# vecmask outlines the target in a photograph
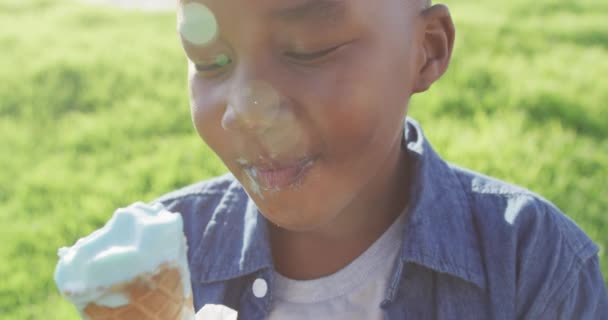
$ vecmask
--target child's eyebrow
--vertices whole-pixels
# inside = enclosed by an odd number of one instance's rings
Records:
[[[324,22],[337,21],[344,17],[346,12],[346,6],[343,0],[309,0],[305,2],[291,7],[283,8],[273,11],[270,14],[271,18],[280,20],[286,22],[292,23],[315,22],[320,23]]]

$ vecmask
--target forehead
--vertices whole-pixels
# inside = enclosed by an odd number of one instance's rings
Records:
[[[384,38],[389,34],[397,34],[405,30],[410,31],[409,27],[419,12],[412,7],[413,0],[180,0],[179,18],[180,28],[184,27],[196,34],[203,30],[205,25],[212,25],[214,39],[221,37],[224,43],[233,42],[254,44],[260,39],[290,39],[295,41],[294,34],[306,35],[310,38],[314,35],[319,39],[327,39],[348,33],[358,33],[376,37],[380,33]],[[188,13],[191,8],[197,9]]]
[[[264,19],[265,22],[273,22],[289,24],[309,23],[311,24],[342,20],[354,11],[353,8],[357,7],[361,2],[368,2],[359,0],[181,0],[180,4],[198,3],[203,5],[219,17],[224,17],[227,23],[243,23],[242,19],[249,17],[258,17]]]
[[[348,8],[348,4],[353,2],[341,0],[302,0],[304,1],[294,2],[290,4],[283,4],[271,10],[269,14],[273,19],[279,19],[288,22],[295,22],[309,20],[316,20],[335,19],[343,17],[347,12]]]
[[[242,9],[247,8],[255,8],[273,10],[282,10],[291,11],[292,8],[296,12],[302,12],[329,9],[347,6],[358,1],[356,0],[285,0],[179,0],[179,4],[198,3],[213,7],[237,7]]]

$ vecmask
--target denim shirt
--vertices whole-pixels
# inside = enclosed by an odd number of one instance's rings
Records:
[[[566,216],[550,203],[529,191],[447,163],[439,157],[426,140],[418,123],[409,117],[405,122],[404,141],[412,171],[412,183],[403,195],[409,197],[409,219],[405,228],[404,240],[383,302],[379,306],[388,319],[608,319],[608,298],[598,259],[598,247]],[[223,304],[239,311],[239,319],[264,319],[272,307],[273,264],[270,249],[267,222],[235,178],[229,174],[175,191],[156,200],[171,210],[182,214],[189,248],[188,254],[195,310],[206,304]]]

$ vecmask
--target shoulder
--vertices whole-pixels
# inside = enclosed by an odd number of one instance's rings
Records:
[[[201,216],[209,216],[220,206],[226,202],[234,202],[240,200],[246,200],[247,197],[239,182],[230,174],[226,174],[221,176],[202,181],[173,191],[159,197],[152,202],[161,202],[167,209],[174,212],[178,212],[185,216],[190,216],[194,215]]]
[[[265,220],[261,219],[253,202],[249,197],[240,183],[230,173],[226,175],[194,184],[159,197],[155,202],[160,202],[170,211],[180,214],[183,218],[183,228],[188,247],[188,259],[192,283],[208,283],[222,281],[239,277],[253,272],[267,266],[272,259],[267,241]]]
[[[467,195],[471,210],[474,217],[477,221],[482,223],[479,227],[491,227],[495,230],[506,230],[505,235],[514,238],[513,240],[532,244],[536,241],[543,243],[547,240],[560,241],[572,254],[584,257],[595,252],[597,248],[590,239],[580,228],[577,224],[552,203],[541,196],[525,188],[463,168],[451,166]]]
[[[587,272],[586,267],[597,258],[598,247],[573,221],[552,203],[540,196],[524,188],[462,168],[451,166],[467,195],[482,253],[490,282],[498,283],[509,281],[500,285],[511,287],[515,299],[514,304],[519,316],[538,317],[549,309],[551,305],[563,302],[577,285],[582,273]]]
[[[230,173],[221,176],[190,185],[166,194],[153,201],[162,203],[169,211],[181,214],[183,218],[184,232],[190,248],[194,250],[199,247],[202,240],[215,235],[209,230],[235,223],[228,220],[240,221],[247,208],[248,196],[238,181]]]
[[[208,199],[223,195],[236,180],[231,174],[226,174],[221,176],[213,178],[203,181],[172,191],[157,198],[154,202],[159,202],[165,204],[169,204],[182,201],[186,201],[192,198],[204,198]]]
[[[201,225],[217,217],[218,212],[229,211],[235,214],[243,210],[247,203],[248,197],[241,184],[229,173],[224,175],[193,184],[168,193],[160,197],[153,201],[162,203],[168,210],[179,213],[183,216],[185,228],[190,227],[195,228],[200,230]],[[185,230],[188,237],[188,230]]]

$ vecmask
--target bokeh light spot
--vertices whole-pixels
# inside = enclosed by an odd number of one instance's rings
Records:
[[[185,40],[195,45],[206,45],[216,38],[218,34],[218,25],[214,14],[205,5],[195,2],[191,2],[181,5],[178,11],[178,31]]]
[[[230,58],[225,54],[219,54],[215,59],[215,63],[219,66],[225,66],[231,62]]]

